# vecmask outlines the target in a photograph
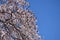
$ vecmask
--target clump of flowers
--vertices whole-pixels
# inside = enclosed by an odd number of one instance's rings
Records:
[[[5,2],[5,3],[0,5],[0,40],[41,40],[40,36],[37,34],[37,28],[36,28],[36,19],[32,11],[28,9],[29,5],[29,3],[26,0],[2,0],[2,2]],[[5,1],[6,1],[6,2]]]

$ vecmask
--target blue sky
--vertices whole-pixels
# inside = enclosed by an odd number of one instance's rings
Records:
[[[34,12],[36,17],[37,17],[38,23],[37,21],[39,33],[42,37],[44,40],[60,40],[60,0],[29,0],[30,4],[30,9]]]

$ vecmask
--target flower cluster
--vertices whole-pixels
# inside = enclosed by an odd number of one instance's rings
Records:
[[[0,5],[0,40],[41,40],[40,36],[37,34],[36,20],[36,19],[32,11],[28,9],[25,9],[24,6],[28,6],[29,4],[30,3],[26,2],[26,0],[7,0],[7,3],[3,4]],[[3,2],[5,0],[1,1]],[[21,7],[18,6],[21,5]]]

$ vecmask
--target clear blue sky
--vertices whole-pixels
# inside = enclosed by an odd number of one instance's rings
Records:
[[[30,7],[30,8],[35,14],[37,18],[38,22],[37,21],[38,26],[39,34],[41,34],[44,39],[45,40],[60,40],[60,0],[29,0],[31,6]]]

